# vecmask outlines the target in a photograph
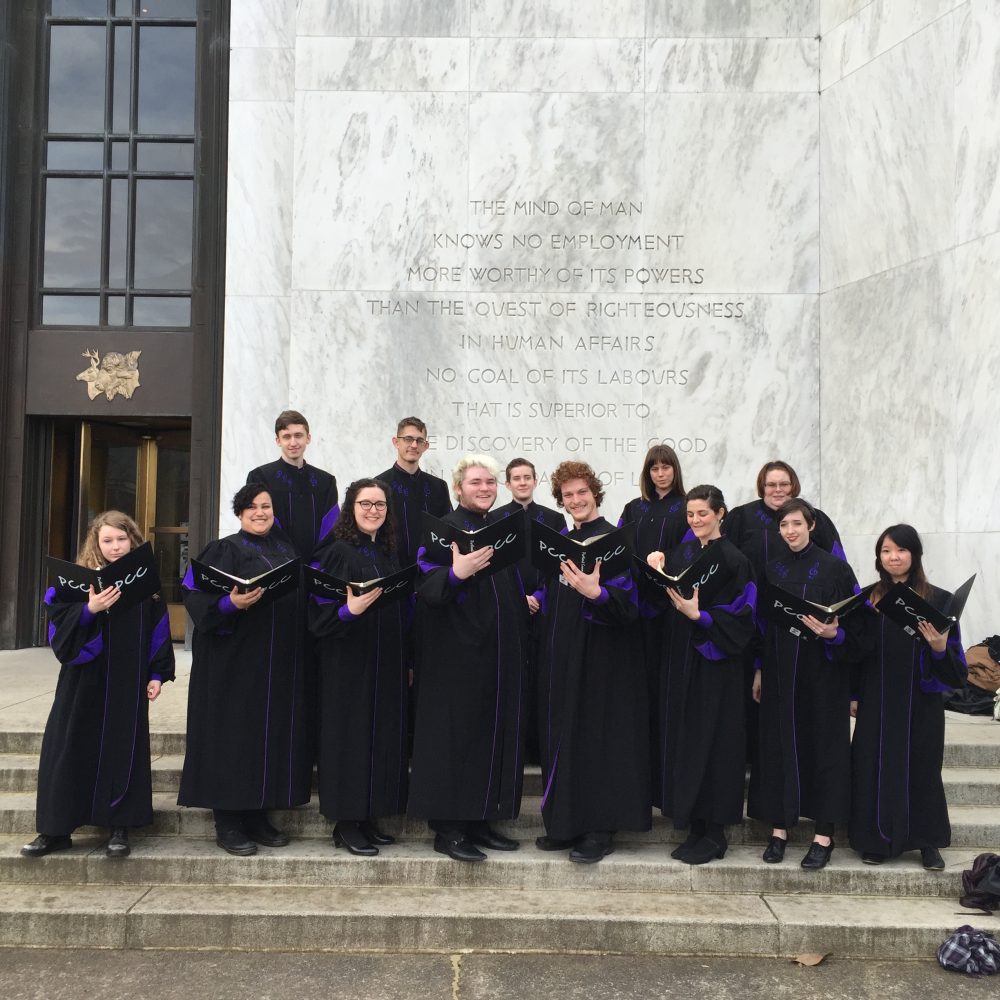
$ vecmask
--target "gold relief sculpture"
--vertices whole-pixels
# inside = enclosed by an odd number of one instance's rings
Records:
[[[141,351],[133,351],[123,354],[116,352],[107,352],[102,361],[97,350],[88,349],[81,355],[90,359],[90,367],[76,376],[76,380],[86,382],[89,398],[93,400],[103,393],[109,401],[119,394],[130,400],[135,390],[140,387],[138,361]]]

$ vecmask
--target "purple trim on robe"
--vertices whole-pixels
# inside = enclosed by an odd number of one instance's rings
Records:
[[[152,632],[150,642],[150,646],[149,661],[152,662],[158,652],[169,639],[170,635],[169,619],[165,614],[157,623]]]
[[[681,543],[692,541],[696,539],[693,529],[689,528],[682,537]]]
[[[694,647],[703,658],[712,661],[719,661],[731,658],[711,641],[707,640],[702,643],[693,643]]]
[[[189,565],[182,581],[182,587],[190,591],[194,591],[199,589],[194,582],[193,571],[190,565]]]
[[[158,673],[154,673],[150,675],[150,681],[155,681],[162,684],[163,680],[162,675]]]
[[[419,570],[422,574],[426,574],[434,570],[445,568],[445,564],[437,563],[425,558],[425,555],[427,550],[425,546],[420,546],[417,551],[416,560]]]
[[[100,655],[104,647],[103,633],[99,633],[96,637],[87,642],[82,648],[76,657],[66,666],[78,666],[93,661],[96,657]]]
[[[538,614],[547,615],[547,588],[543,587],[532,594],[539,603],[539,610],[535,613]]]
[[[229,594],[224,594],[219,600],[216,607],[219,612],[225,615],[232,614],[239,610],[233,602]]]
[[[749,581],[734,601],[727,605],[718,605],[714,606],[717,610],[729,613],[735,615],[740,613],[744,607],[749,606],[752,614],[756,621],[756,612],[757,589],[754,581]]]
[[[830,639],[825,639],[826,644],[830,646],[840,646],[845,642],[846,634],[842,627],[838,626],[834,637]]]
[[[56,595],[56,590],[54,587],[50,587],[44,592],[43,601],[46,605],[51,606],[55,599]]]
[[[56,633],[56,628],[54,624],[50,621],[48,624],[47,633],[47,640],[49,645],[51,646],[52,642],[55,637]]]
[[[835,540],[831,549],[831,554],[845,562],[847,562],[847,557],[839,539]],[[860,592],[860,587],[856,586],[855,593]]]
[[[352,613],[349,609],[346,603],[338,609],[338,618],[345,623],[361,617]]]
[[[96,618],[96,614],[90,611],[88,604],[84,603],[81,611],[80,624],[88,624]]]
[[[312,601],[319,605],[327,605],[335,603],[333,599],[322,597],[315,594],[311,594],[310,597]]]
[[[601,597],[595,599],[583,598],[582,615],[584,621],[602,624],[600,620],[594,617],[593,606],[606,603],[610,598],[607,587],[614,587],[626,594],[633,604],[638,605],[638,599],[637,592],[630,574],[624,574],[608,581],[606,585],[601,584]]]
[[[320,525],[318,543],[327,537],[340,515],[340,505],[335,503],[326,513],[323,517]]]
[[[544,809],[553,785],[557,767],[559,752],[559,747],[557,747],[553,760],[552,768],[549,775],[541,800],[540,809]]]
[[[714,620],[709,612],[702,609],[699,613],[699,619],[694,624],[698,625],[703,628],[711,628],[714,624]]]
[[[587,598],[591,603],[597,605],[602,605],[608,602],[610,598],[607,588],[602,585],[600,588],[598,596],[594,598]]]
[[[457,577],[453,568],[449,567],[448,572],[448,581],[450,586],[455,587],[461,586],[465,581]]]

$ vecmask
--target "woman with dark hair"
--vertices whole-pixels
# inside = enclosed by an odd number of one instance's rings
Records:
[[[33,858],[72,847],[71,832],[86,824],[111,828],[106,853],[109,858],[124,858],[130,853],[128,828],[149,825],[153,819],[148,720],[148,703],[158,698],[162,683],[174,678],[174,662],[166,604],[154,597],[109,614],[121,596],[118,587],[111,586],[97,594],[91,585],[86,601],[62,601],[54,587],[47,591],[44,599],[49,617],[48,642],[61,665],[54,701],[44,732],[39,765],[36,816],[37,837],[20,852]],[[143,543],[137,524],[125,514],[111,509],[96,516],[90,525],[77,559],[79,565],[98,570],[118,560]]]
[[[346,603],[339,605],[313,595],[309,610],[310,631],[318,638],[320,665],[319,811],[334,822],[333,843],[355,855],[377,855],[379,846],[393,843],[395,839],[379,830],[375,820],[405,812],[407,783],[407,700],[408,678],[404,649],[409,603],[401,600],[370,608],[383,592],[379,587],[359,596],[349,587]],[[362,582],[384,577],[398,571],[388,485],[379,480],[367,478],[350,483],[331,539],[317,550],[315,565],[341,580]]]
[[[183,582],[184,603],[195,625],[187,720],[187,741],[178,804],[213,809],[218,846],[232,855],[253,855],[259,844],[276,847],[286,845],[290,839],[268,821],[267,810],[292,807],[309,802],[312,766],[307,744],[304,679],[296,590],[262,604],[262,587],[241,594],[236,586],[226,595],[199,590],[190,568]],[[235,494],[232,507],[241,524],[239,532],[208,544],[197,561],[241,579],[251,579],[296,558],[291,541],[276,527],[270,494],[257,484],[247,484]]]
[[[832,853],[834,826],[848,821],[850,810],[850,724],[851,672],[845,655],[847,634],[836,618],[828,625],[811,615],[793,620],[796,631],[762,620],[762,664],[753,683],[753,697],[760,705],[759,741],[750,783],[747,812],[752,818],[772,824],[772,839],[762,855],[766,863],[780,863],[784,857],[788,833],[802,815],[815,820],[815,837],[800,866],[814,871],[825,867]],[[791,498],[776,513],[780,532],[789,552],[767,563],[763,579],[771,586],[821,605],[830,605],[850,597],[857,589],[856,577],[848,564],[812,543],[816,522],[814,509],[802,498]],[[857,613],[845,622],[852,629],[858,620]]]
[[[756,591],[750,562],[731,542],[721,536],[721,526],[726,513],[723,495],[716,486],[704,485],[687,491],[687,520],[693,536],[668,554],[653,552],[646,558],[650,565],[676,575],[699,559],[707,547],[718,560],[711,575],[715,592],[704,602],[696,589],[690,599],[674,588],[667,590],[676,613],[664,651],[661,679],[661,811],[672,818],[675,829],[689,828],[689,835],[671,856],[696,866],[724,856],[727,849],[724,826],[742,821],[745,772],[745,750],[742,654],[754,635]]]
[[[535,841],[540,850],[569,850],[570,861],[594,864],[613,851],[613,833],[617,830],[645,831],[650,828],[649,758],[645,680],[638,648],[636,591],[629,571],[602,582],[599,563],[592,572],[582,573],[569,559],[536,597],[545,616],[540,691],[541,750],[543,783],[542,815],[547,834]],[[582,543],[615,530],[598,512],[605,491],[590,465],[569,460],[558,465],[550,480],[555,503],[569,513],[574,523],[567,536]]]
[[[687,531],[686,502],[680,463],[675,450],[668,445],[658,444],[648,449],[640,475],[640,496],[626,504],[618,525],[631,524],[635,525],[634,555],[643,560],[653,551],[669,552],[679,545]],[[659,771],[659,687],[662,653],[671,616],[666,613],[669,607],[658,590],[637,579],[640,620],[640,630],[646,674],[648,696],[653,804],[659,805],[660,778]]]
[[[967,671],[958,624],[941,634],[925,620],[919,623],[920,638],[912,637],[885,616],[869,610],[863,613],[863,655],[852,756],[853,791],[849,835],[850,843],[866,863],[877,864],[911,850],[920,850],[923,867],[936,870],[944,868],[939,849],[950,845],[951,830],[941,774],[944,740],[944,704],[941,694],[963,685]],[[876,608],[892,584],[904,583],[934,607],[944,608],[951,596],[928,582],[922,566],[923,545],[917,531],[909,525],[897,524],[883,530],[875,545],[875,566],[880,578],[870,600]]]

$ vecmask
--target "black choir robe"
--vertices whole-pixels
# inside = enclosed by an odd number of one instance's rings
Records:
[[[852,747],[853,792],[849,830],[850,846],[860,853],[871,853],[891,857],[928,846],[942,848],[950,846],[951,830],[942,778],[945,721],[943,693],[962,686],[967,676],[967,668],[958,625],[949,630],[945,652],[936,656],[922,640],[910,638],[898,625],[868,607],[858,612],[864,625],[858,711]],[[927,600],[936,607],[944,607],[949,593],[931,586]]]
[[[448,483],[420,469],[415,474],[410,474],[395,463],[391,468],[375,477],[388,484],[390,491],[389,497],[396,536],[396,552],[402,566],[412,565],[416,560],[422,534],[421,512],[426,511],[442,520],[452,509]]]
[[[544,629],[539,712],[542,728],[543,819],[548,836],[565,841],[586,833],[622,830],[643,831],[651,828],[646,680],[641,657],[636,590],[629,571],[603,584],[600,597],[591,602],[556,577],[549,580],[544,593]],[[579,542],[615,529],[606,519],[599,517],[567,533]]]
[[[366,820],[405,812],[407,784],[407,698],[408,680],[404,643],[410,609],[409,601],[401,600],[354,615],[346,607],[315,596],[309,602],[310,631],[318,639],[320,716],[319,771],[320,813],[332,820]],[[344,581],[365,581],[399,571],[398,560],[364,535],[360,544],[336,538],[316,551],[317,566]]]
[[[722,534],[737,546],[750,560],[757,578],[762,579],[767,563],[789,552],[788,546],[781,537],[775,511],[766,505],[761,498],[728,511],[722,523]],[[828,515],[818,508],[814,508],[816,517],[815,527],[811,534],[812,544],[842,559],[846,558],[838,532]]]
[[[659,806],[662,781],[659,746],[660,680],[662,655],[673,616],[667,613],[670,606],[659,591],[637,579],[642,656],[646,671],[652,798],[653,805]],[[634,554],[644,560],[653,551],[669,552],[681,543],[688,531],[685,495],[671,492],[666,497],[649,500],[638,497],[627,503],[618,522],[619,526],[630,524],[635,525]]]
[[[153,820],[149,741],[147,684],[152,678],[166,682],[174,679],[174,661],[166,603],[152,598],[126,609],[92,615],[83,602],[60,603],[53,588],[44,595],[49,618],[48,635],[50,645],[61,664],[53,705],[46,725],[40,754],[35,825],[41,834],[64,835],[83,825],[136,827],[150,824]]]
[[[538,711],[538,680],[543,630],[538,614],[530,616],[529,624],[528,657],[526,663],[525,698],[524,703],[525,763],[536,765],[540,763],[540,735]],[[519,502],[512,501],[495,511],[502,518],[523,509],[529,519],[541,523],[558,531],[566,530],[566,519],[562,513],[533,501],[523,508]],[[532,563],[529,539],[529,549],[517,565],[526,593],[532,594],[544,587],[544,578]]]
[[[183,583],[185,605],[194,623],[193,652],[188,704],[186,751],[178,800],[179,805],[238,811],[287,808],[309,802],[312,760],[307,747],[304,674],[302,663],[297,590],[268,604],[237,612],[228,596],[196,590],[190,569]],[[244,578],[250,578],[295,557],[294,548],[276,527],[264,538],[242,531],[210,543],[198,557],[199,561]]]
[[[515,566],[487,576],[458,581],[449,567],[428,562],[420,549],[417,612],[422,620],[417,656],[420,682],[416,694],[415,726],[408,814],[432,820],[488,821],[511,819],[519,814],[522,786],[523,705],[528,609],[520,577]],[[460,507],[443,519],[465,530],[474,530],[496,519],[495,513],[484,517]]]
[[[768,621],[761,619],[761,694],[758,745],[749,788],[747,815],[768,824],[787,829],[796,826],[801,815],[822,823],[846,824],[850,814],[850,724],[851,670],[848,653],[856,647],[847,632],[857,632],[860,612],[856,610],[841,622],[835,639],[828,641],[813,636],[805,641]],[[803,551],[782,556],[768,563],[764,574],[768,583],[810,601],[830,605],[857,593],[857,581],[849,564],[810,542]]]
[[[755,630],[756,587],[749,561],[729,540],[722,538],[709,543],[720,548],[727,581],[706,608],[699,605],[703,617],[696,623],[675,611],[662,661],[661,688],[661,810],[679,830],[690,826],[693,819],[728,825],[742,820],[745,777],[745,745],[743,683],[743,656]],[[701,554],[698,539],[691,539],[667,555],[668,571],[677,574]]]
[[[299,468],[280,458],[275,461],[254,469],[248,474],[247,482],[260,485],[270,493],[276,521],[283,532],[291,541],[298,555],[308,562],[319,543],[328,536],[339,514],[337,483],[335,477],[328,472],[305,463]]]

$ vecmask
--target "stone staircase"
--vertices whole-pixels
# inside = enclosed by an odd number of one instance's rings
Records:
[[[668,857],[678,835],[658,815],[649,834],[619,836],[617,851],[598,865],[580,866],[534,848],[532,839],[542,831],[539,814],[540,774],[529,768],[521,817],[500,828],[524,842],[518,853],[494,853],[480,865],[460,865],[434,852],[425,824],[402,818],[382,824],[400,840],[374,858],[357,858],[335,848],[315,804],[273,816],[295,839],[286,849],[263,848],[252,858],[232,858],[214,845],[210,813],[179,808],[175,801],[182,761],[186,670],[154,707],[152,736],[155,825],[133,837],[132,857],[120,862],[104,857],[104,831],[79,830],[72,849],[34,862],[20,857],[17,849],[34,835],[34,796],[40,740],[55,674],[45,650],[0,654],[0,681],[17,676],[0,694],[0,946],[407,952],[489,951],[782,956],[809,951],[854,958],[929,958],[946,933],[977,917],[957,905],[961,872],[981,850],[1000,850],[1000,724],[949,716],[945,779],[954,829],[945,872],[925,872],[915,853],[879,867],[864,866],[848,847],[838,848],[826,870],[808,874],[797,865],[810,834],[800,831],[781,866],[763,865],[759,855],[770,832],[749,821],[729,831],[730,849],[724,860],[693,869]],[[9,665],[18,654],[42,670],[32,686]]]

